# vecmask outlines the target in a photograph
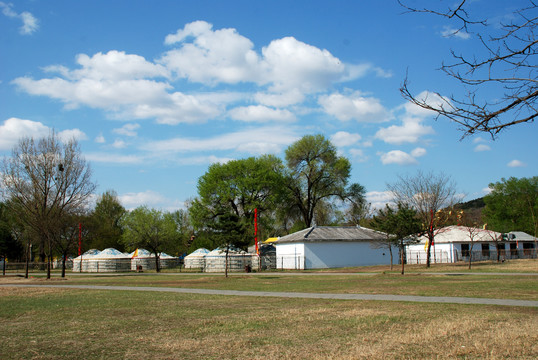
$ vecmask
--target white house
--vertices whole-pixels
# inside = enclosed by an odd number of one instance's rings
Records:
[[[468,261],[471,250],[473,260],[497,260],[497,253],[503,259],[519,258],[536,256],[534,245],[533,238],[526,234],[521,232],[514,232],[509,234],[503,238],[502,234],[495,231],[476,228],[471,228],[463,226],[449,226],[439,230],[435,236],[433,245],[431,249],[430,261],[433,263],[452,263],[460,261]],[[422,264],[426,263],[427,257],[426,249],[427,251],[428,240],[426,236],[422,236],[418,244],[406,245],[406,260],[408,264]]]
[[[280,238],[274,242],[276,249],[276,263],[277,269],[317,269],[387,264],[391,262],[389,249],[385,242],[386,234],[363,227],[346,226],[342,227],[314,226]],[[392,250],[397,259],[398,249],[393,246]]]

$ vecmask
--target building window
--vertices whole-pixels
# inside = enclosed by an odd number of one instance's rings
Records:
[[[516,257],[518,256],[518,252],[517,245],[516,243],[510,243],[510,253],[512,257]]]
[[[469,257],[469,244],[461,244],[461,253],[462,257]]]
[[[490,253],[489,246],[489,244],[482,244],[482,256],[485,257],[489,257]]]
[[[523,243],[523,249],[524,255],[532,255],[533,253],[534,247],[534,243]]]

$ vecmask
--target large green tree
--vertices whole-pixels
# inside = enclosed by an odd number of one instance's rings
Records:
[[[137,248],[144,248],[155,254],[156,267],[156,271],[160,272],[160,252],[172,250],[176,247],[177,235],[175,222],[172,215],[161,211],[149,208],[145,206],[141,206],[130,212],[125,213],[121,221],[123,229],[122,240],[125,245],[129,250],[133,250]]]
[[[288,173],[287,185],[289,192],[289,202],[290,210],[295,209],[306,227],[312,226],[318,210],[324,202],[329,202],[335,199],[346,200],[353,199],[358,205],[363,192],[358,184],[346,189],[350,175],[351,163],[347,158],[338,155],[336,147],[322,135],[307,135],[288,147],[285,153]]]
[[[124,244],[121,240],[122,234],[122,229],[120,225],[120,220],[126,211],[119,201],[116,192],[108,190],[98,198],[95,208],[88,218],[88,224],[82,224],[89,229],[88,234],[89,240],[88,248],[104,249],[114,247],[120,251],[124,251]]]
[[[193,200],[189,208],[190,217],[193,225],[197,231],[211,231],[219,221],[219,217],[225,214],[233,214],[245,227],[245,231],[250,231],[253,237],[254,211],[258,211],[261,228],[271,227],[274,211],[281,205],[285,188],[285,179],[283,175],[283,167],[279,158],[269,155],[258,157],[251,157],[246,159],[234,160],[224,164],[212,164],[208,170],[198,181],[198,197]]]
[[[498,182],[490,184],[491,193],[484,197],[485,206],[483,215],[490,229],[500,232],[521,231],[537,236],[538,224],[538,176],[530,178],[519,178],[511,177],[507,179],[503,178]]]

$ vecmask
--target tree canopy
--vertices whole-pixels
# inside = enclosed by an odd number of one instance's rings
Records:
[[[486,205],[483,212],[484,217],[490,229],[500,232],[521,231],[537,236],[538,220],[538,176],[530,178],[519,178],[512,177],[507,179],[503,178],[498,182],[490,184],[491,193],[484,197],[484,201]]]

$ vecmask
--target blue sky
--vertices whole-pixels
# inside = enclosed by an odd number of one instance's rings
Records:
[[[536,124],[521,125],[505,131],[496,142],[485,134],[462,139],[456,125],[405,103],[398,90],[408,71],[413,92],[436,91],[448,95],[458,91],[458,85],[437,70],[443,61],[450,62],[450,48],[469,55],[478,49],[476,35],[446,36],[455,25],[428,15],[406,14],[395,0],[377,1],[98,1],[23,0],[0,3],[0,155],[7,156],[21,136],[43,136],[53,129],[62,136],[77,136],[86,159],[90,162],[99,193],[113,189],[128,210],[143,204],[168,211],[184,207],[185,201],[196,196],[196,182],[212,163],[269,153],[282,157],[285,148],[306,134],[325,134],[352,163],[352,181],[365,185],[370,202],[377,205],[387,202],[386,184],[396,181],[398,175],[412,174],[419,170],[449,174],[467,200],[485,195],[488,184],[504,177],[528,177],[537,175]],[[506,19],[514,8],[526,1],[471,1],[470,12],[499,21]]]

